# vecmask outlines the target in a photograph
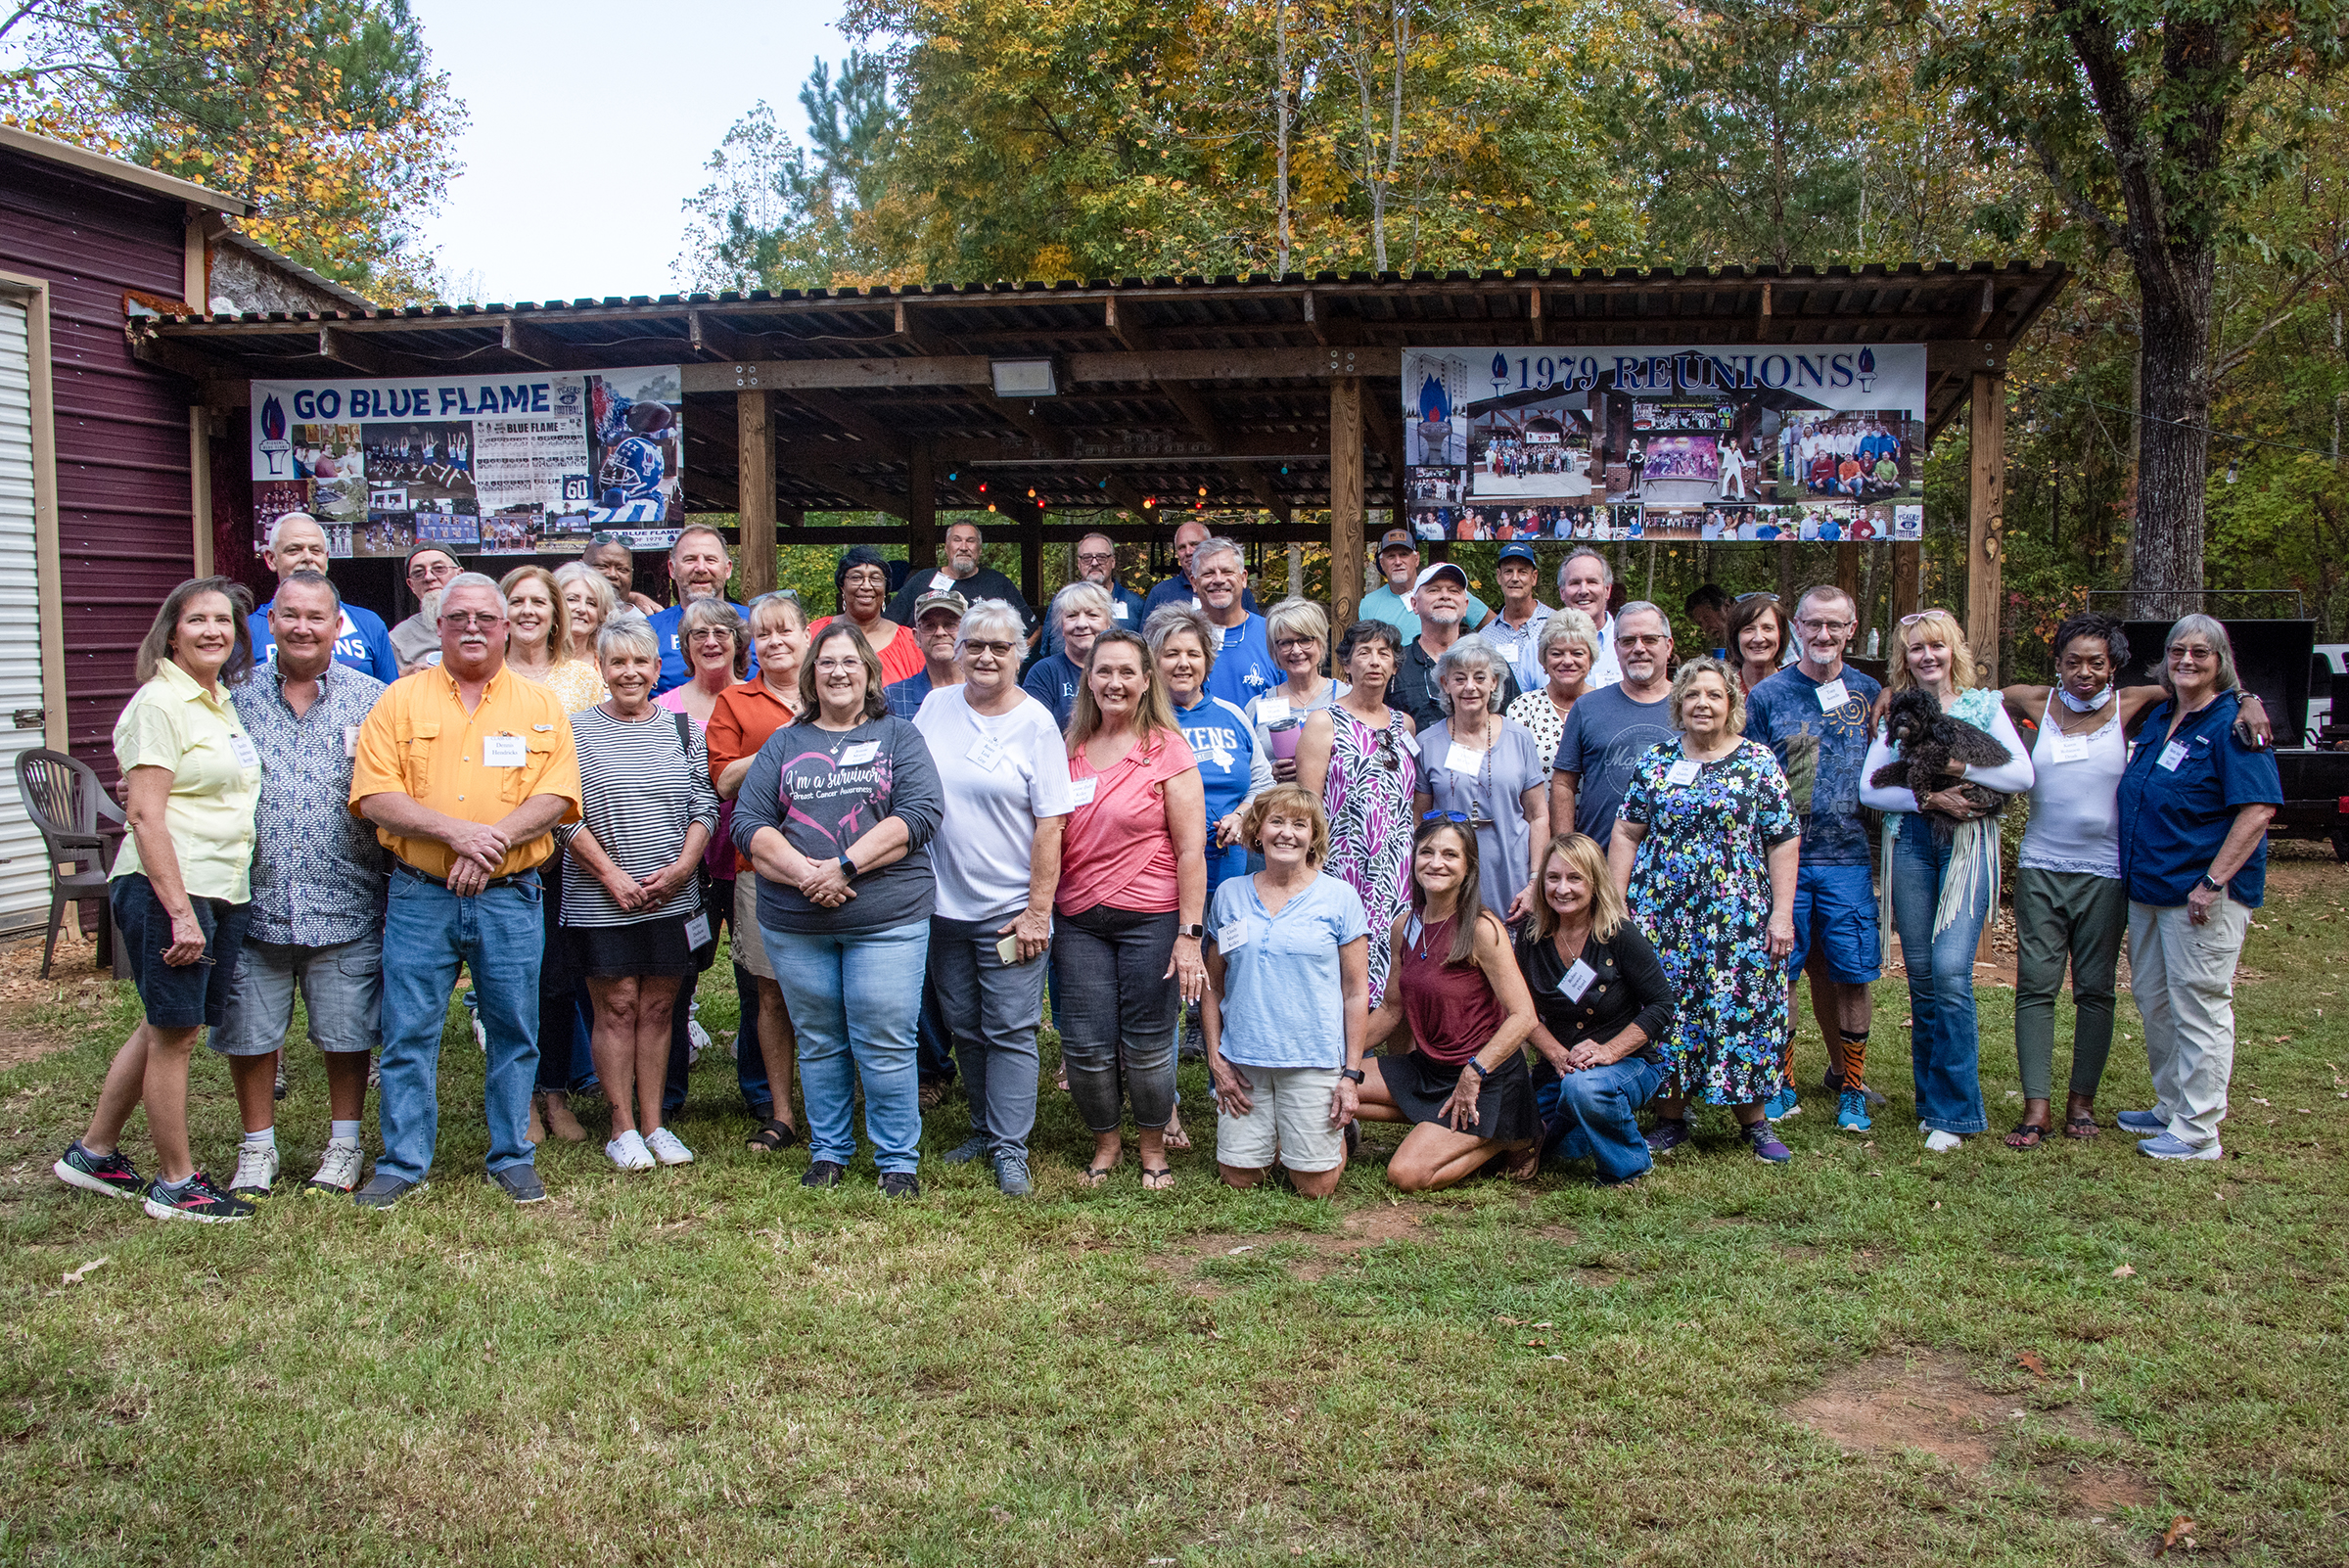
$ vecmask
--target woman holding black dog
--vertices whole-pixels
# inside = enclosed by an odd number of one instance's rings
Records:
[[[1897,629],[1889,669],[1890,715],[1862,767],[1862,803],[1886,814],[1883,887],[1907,970],[1912,1015],[1911,1049],[1916,1107],[1929,1151],[1946,1152],[1988,1127],[1980,1086],[1973,967],[1983,926],[1996,905],[2001,856],[1995,818],[2005,797],[2029,789],[2035,778],[2029,755],[1995,691],[1980,686],[1964,633],[1948,611],[1934,609],[1904,618]],[[1914,691],[1930,698],[1940,716],[1970,727],[1974,733],[1931,738],[1934,750],[1970,758],[1911,785],[1890,780],[1902,773],[1903,744],[1893,737],[1904,725],[1903,694]]]

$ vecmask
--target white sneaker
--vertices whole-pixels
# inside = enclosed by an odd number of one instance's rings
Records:
[[[280,1157],[274,1144],[262,1145],[248,1141],[240,1143],[237,1167],[230,1187],[230,1196],[248,1200],[267,1197],[281,1169]]]
[[[471,1023],[472,1032],[478,1047],[485,1056],[486,1050],[486,1036],[485,1027],[477,1010],[473,1012]]]
[[[344,1141],[329,1141],[316,1174],[305,1185],[307,1189],[343,1194],[353,1192],[358,1184],[363,1166],[363,1155],[358,1143]]]
[[[1963,1140],[1958,1134],[1937,1130],[1928,1132],[1925,1141],[1925,1147],[1928,1151],[1938,1153],[1951,1151],[1961,1146]]]
[[[693,1163],[695,1157],[691,1150],[684,1145],[668,1128],[663,1126],[641,1141],[663,1165],[677,1166]]]
[[[688,1025],[689,1054],[689,1067],[697,1064],[701,1055],[713,1045],[712,1038],[699,1021],[697,1000],[695,1014],[689,1016]]]
[[[631,1129],[620,1136],[608,1142],[605,1153],[621,1171],[639,1171],[655,1169],[658,1163],[644,1137],[636,1130]]]

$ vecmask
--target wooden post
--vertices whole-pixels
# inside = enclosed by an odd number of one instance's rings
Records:
[[[1365,507],[1360,378],[1340,376],[1331,382],[1330,416],[1330,614],[1333,643],[1357,621],[1362,595]]]
[[[1921,594],[1921,542],[1902,542],[1891,545],[1893,574],[1884,642],[1885,657],[1890,658],[1892,639],[1898,633],[1900,620],[1918,611]]]
[[[2005,411],[2003,375],[1979,370],[1972,377],[1970,419],[1970,490],[1967,583],[1966,633],[1981,681],[1995,688],[1999,683],[2003,563],[2004,442]]]
[[[190,454],[192,536],[192,576],[198,578],[214,576],[214,527],[210,466],[209,410],[201,405],[188,409]]]
[[[745,601],[774,589],[777,566],[776,547],[777,492],[771,392],[760,390],[737,391],[739,568],[740,590]]]
[[[910,445],[908,456],[908,480],[909,564],[913,570],[936,568],[940,537],[936,522],[936,493],[933,453],[927,439],[916,438]]]
[[[1785,615],[1790,621],[1798,588],[1797,579],[1797,542],[1791,539],[1781,538],[1777,545],[1777,568],[1778,577],[1777,594]]]
[[[1031,606],[1039,605],[1042,576],[1041,563],[1043,515],[1040,509],[1020,523],[1022,592]]]
[[[1835,557],[1837,585],[1856,610],[1859,603],[1863,546],[1855,540],[1837,543]]]

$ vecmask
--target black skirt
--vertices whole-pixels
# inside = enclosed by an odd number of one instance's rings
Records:
[[[1521,1051],[1491,1072],[1479,1088],[1477,1136],[1503,1144],[1536,1138],[1540,1130],[1530,1075]],[[1388,1093],[1406,1120],[1413,1124],[1438,1121],[1467,1064],[1443,1064],[1415,1049],[1401,1055],[1383,1055],[1375,1058]]]
[[[622,978],[640,976],[684,976],[698,972],[697,956],[686,936],[686,916],[660,918],[618,926],[569,927],[569,932],[580,974],[589,978]]]

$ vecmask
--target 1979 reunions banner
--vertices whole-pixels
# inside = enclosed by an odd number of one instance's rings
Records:
[[[420,542],[444,544],[471,554],[576,553],[592,530],[614,528],[649,547],[666,543],[681,521],[682,388],[677,366],[604,371],[252,383],[252,457],[256,549],[279,516],[299,509],[319,519],[335,556],[399,556]]]
[[[1716,345],[1600,348],[1526,346],[1405,349],[1402,373],[1411,528],[1425,539],[1914,540],[1921,537],[1926,354],[1922,345]]]

